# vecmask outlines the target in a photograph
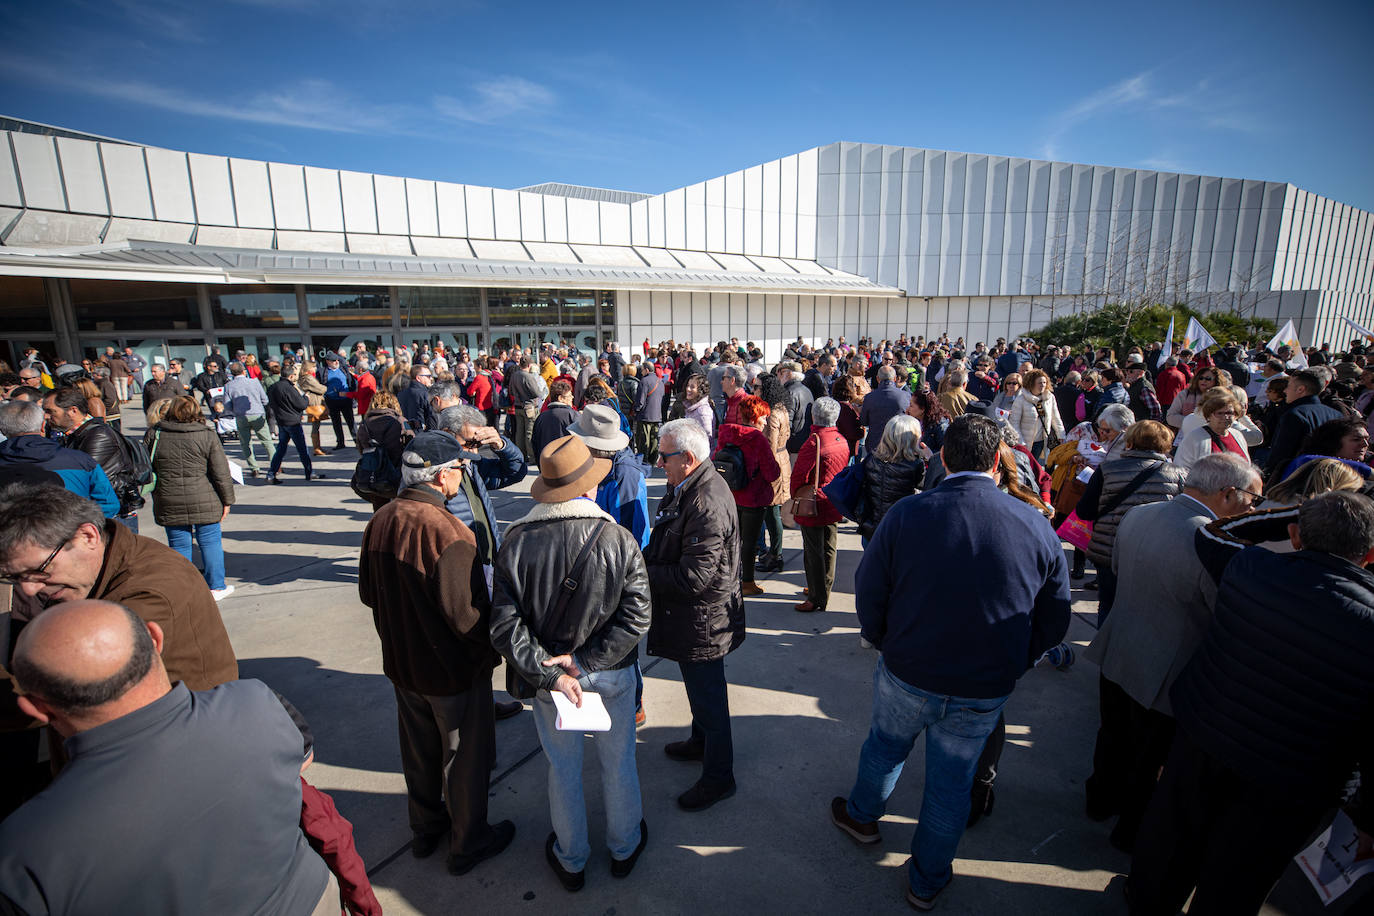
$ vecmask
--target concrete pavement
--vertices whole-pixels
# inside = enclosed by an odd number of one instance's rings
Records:
[[[586,783],[593,852],[584,892],[563,892],[543,859],[547,832],[546,768],[529,712],[496,725],[499,753],[491,790],[490,817],[515,821],[517,834],[509,850],[460,879],[447,875],[442,852],[422,862],[411,858],[392,691],[381,671],[381,653],[369,612],[356,593],[356,553],[370,510],[347,486],[356,450],[316,460],[329,480],[305,483],[292,450],[281,487],[249,479],[224,527],[228,575],[238,591],[220,605],[245,676],[260,678],[291,699],[309,719],[316,737],[316,761],[306,776],[331,795],[351,822],[380,900],[389,914],[559,912],[595,914],[737,912],[904,912],[904,867],[921,798],[923,758],[919,742],[881,823],[882,843],[862,849],[829,824],[828,801],[850,790],[861,743],[867,733],[875,653],[860,648],[851,590],[861,546],[852,526],[841,526],[836,594],[826,614],[793,612],[803,581],[798,534],[786,534],[787,570],[760,580],[767,594],[747,602],[749,638],[727,661],[739,794],[704,813],[682,813],[674,802],[700,770],[666,758],[661,745],[686,736],[690,715],[676,665],[644,656],[646,725],[639,731],[638,761],[650,842],[631,878],[610,877],[595,761],[588,762]],[[939,898],[938,910],[953,914],[1126,913],[1120,882],[1129,860],[1106,842],[1110,824],[1094,824],[1083,815],[1082,782],[1089,772],[1096,722],[1096,668],[1081,660],[1069,672],[1042,667],[1027,673],[1006,707],[1008,734],[992,815],[964,835],[953,882]],[[1323,910],[1306,881],[1291,867],[1264,913],[1358,912],[1347,904]],[[1094,633],[1095,592],[1080,592],[1068,639],[1082,649]],[[530,478],[493,496],[498,517],[507,523],[528,511]],[[143,533],[162,538],[146,509]],[[662,477],[652,481],[651,501],[662,494]],[[968,582],[969,588],[996,588],[996,581]]]

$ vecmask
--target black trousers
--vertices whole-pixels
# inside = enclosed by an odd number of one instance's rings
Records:
[[[1254,916],[1287,866],[1325,819],[1328,806],[1294,800],[1286,789],[1254,784],[1218,762],[1180,731],[1175,737],[1162,777],[1146,812],[1138,834],[1128,884],[1131,916],[1174,916],[1195,888],[1189,916],[1220,914]]]
[[[1105,623],[1114,603],[1117,587],[1117,579],[1108,562],[1097,568],[1098,590],[1098,609],[1097,624],[1099,628]]]
[[[728,689],[724,669],[724,658],[702,662],[678,662],[692,715],[692,730],[690,740],[704,747],[702,780],[719,784],[733,782],[733,744],[728,699]]]
[[[1105,817],[1117,814],[1121,811],[1131,765],[1131,750],[1129,697],[1114,683],[1099,674],[1099,724],[1093,756],[1093,772],[1085,783],[1086,800],[1089,811],[1094,817]]]
[[[737,505],[740,533],[740,551],[743,582],[753,582],[755,577],[756,545],[762,530],[765,515],[769,507],[746,507]]]
[[[450,696],[426,696],[393,685],[397,703],[399,735],[403,770],[407,789],[410,826],[415,835],[450,834],[450,855],[474,853],[490,842],[492,831],[488,823],[488,787],[495,744],[493,699],[489,675],[482,675],[464,693]]]
[[[837,524],[820,526],[799,526],[804,548],[804,567],[808,590],[807,597],[820,612],[826,609],[833,584],[836,566]]]
[[[336,439],[336,449],[343,448],[344,444],[342,426],[345,421],[351,436],[356,440],[356,429],[353,411],[353,401],[346,399],[328,399],[326,403],[331,419]]]

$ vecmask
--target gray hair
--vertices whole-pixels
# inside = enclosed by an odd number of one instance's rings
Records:
[[[948,379],[950,387],[961,388],[967,386],[968,377],[967,372],[962,369],[956,369],[948,373]]]
[[[239,376],[245,374],[245,367],[243,363],[237,360],[229,362],[228,366],[229,372],[234,376]]]
[[[922,432],[920,421],[902,412],[890,418],[884,428],[880,443],[875,452],[877,459],[886,462],[911,462],[919,456],[918,448]]]
[[[745,368],[741,365],[737,363],[728,363],[723,366],[723,377],[728,376],[734,379],[736,386],[741,389],[745,388],[748,383],[748,374]]]
[[[458,400],[461,396],[461,389],[458,383],[454,381],[443,381],[435,380],[430,387],[429,392],[430,399],[439,401]]]
[[[22,544],[29,543],[41,549],[52,550],[74,536],[82,525],[91,523],[104,536],[105,518],[99,505],[57,485],[15,483],[0,491],[0,562],[5,561]]]
[[[41,403],[22,399],[15,399],[0,405],[0,434],[7,438],[40,433],[42,429],[45,415]]]
[[[812,421],[814,425],[822,427],[834,427],[840,413],[840,403],[832,397],[823,397],[815,400],[812,409]]]
[[[895,371],[893,367],[884,365],[877,370],[876,376],[877,382],[895,381],[896,375]]]
[[[454,435],[459,438],[459,431],[463,425],[481,426],[485,425],[485,417],[479,410],[467,405],[460,404],[445,408],[439,413],[438,420],[439,428]]]
[[[1187,470],[1186,487],[1208,495],[1219,493],[1229,488],[1241,490],[1248,489],[1257,476],[1257,472],[1249,462],[1237,455],[1229,454],[1211,454],[1199,459]]]
[[[704,462],[710,459],[710,444],[707,435],[698,422],[690,418],[683,418],[665,423],[660,429],[660,442],[666,439],[671,439],[674,445],[690,452],[698,462]],[[660,450],[664,450],[660,443]]]
[[[462,459],[457,459],[449,462],[418,467],[410,465],[403,460],[401,464],[401,489],[434,482],[441,472],[460,463]]]
[[[1303,548],[1338,556],[1357,564],[1374,548],[1374,502],[1359,493],[1347,491],[1332,491],[1305,499],[1299,510],[1299,534]]]
[[[1135,421],[1134,416],[1128,406],[1114,403],[1105,407],[1097,417],[1096,422],[1104,424],[1117,431],[1123,431]]]
[[[1076,385],[1081,381],[1082,375],[1077,371],[1071,370],[1064,376],[1063,381],[1065,384]]]

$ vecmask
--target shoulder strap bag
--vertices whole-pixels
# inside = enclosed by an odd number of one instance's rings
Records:
[[[1099,507],[1097,518],[1102,519],[1117,509],[1153,475],[1165,462],[1158,461],[1143,469],[1129,481],[1121,491],[1106,504]]]
[[[793,496],[791,510],[794,517],[813,518],[819,514],[817,498],[817,492],[819,487],[820,467],[822,458],[820,437],[818,435],[813,438],[816,443],[816,450],[812,475],[812,479],[802,486]]]
[[[602,519],[577,554],[560,584],[545,628],[548,635],[539,641],[553,644],[555,648],[561,648],[560,643],[571,641],[573,634],[565,631],[564,620],[569,604],[580,587],[580,577],[594,547],[609,523]],[[527,681],[509,663],[506,667],[506,691],[515,699],[532,699],[537,692],[536,687]],[[565,651],[571,651],[577,647],[568,645]]]

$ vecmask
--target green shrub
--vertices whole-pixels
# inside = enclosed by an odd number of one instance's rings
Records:
[[[1110,348],[1121,355],[1134,346],[1146,348],[1152,343],[1163,340],[1172,316],[1175,330],[1175,350],[1179,347],[1190,318],[1196,317],[1221,346],[1229,340],[1243,341],[1271,337],[1276,330],[1276,324],[1269,320],[1225,312],[1202,313],[1182,304],[1141,306],[1109,302],[1102,307],[1057,318],[1042,327],[1024,332],[1041,346],[1069,346],[1076,352],[1088,346]]]

